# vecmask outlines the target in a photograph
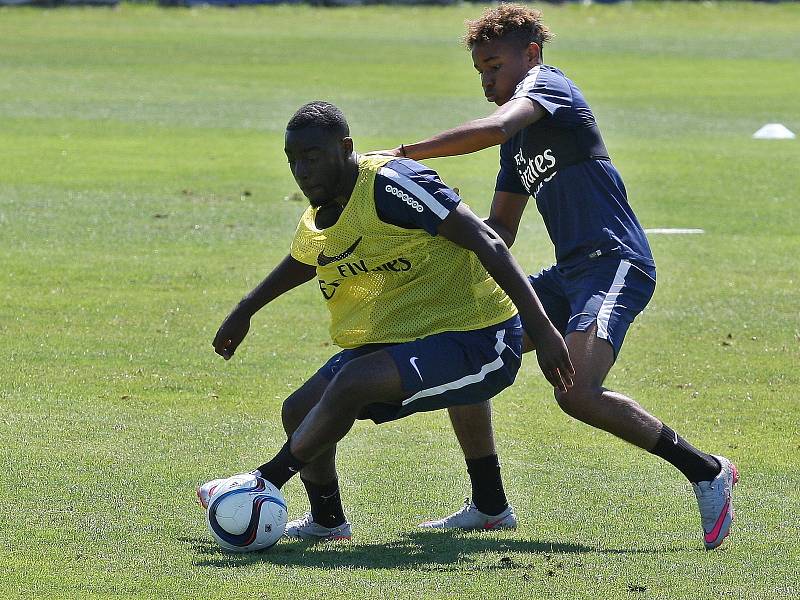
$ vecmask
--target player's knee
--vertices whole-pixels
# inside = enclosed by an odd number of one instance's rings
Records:
[[[358,368],[354,368],[352,364],[346,364],[332,381],[326,393],[338,406],[346,406],[359,407],[364,404],[369,396],[369,393],[361,376]]]
[[[577,385],[570,388],[565,392],[558,390],[553,391],[555,398],[560,408],[567,414],[579,420],[585,421],[592,413],[592,410],[599,392],[593,388],[580,386]]]
[[[290,435],[294,432],[309,412],[309,408],[306,403],[300,401],[296,396],[292,395],[283,402],[281,417],[285,432]]]

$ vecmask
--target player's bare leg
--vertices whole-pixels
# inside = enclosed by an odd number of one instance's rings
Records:
[[[613,363],[613,351],[610,344],[598,338],[594,327],[586,332],[575,332],[568,335],[566,341],[576,372],[574,385],[565,393],[557,391],[555,395],[560,407],[570,415],[588,424],[609,432],[668,461],[681,471],[691,483],[697,499],[704,536],[704,544],[707,549],[717,548],[729,533],[733,518],[732,490],[738,479],[736,467],[726,457],[709,455],[697,449],[627,396],[602,387],[602,383]]]
[[[704,534],[704,543],[707,549],[717,548],[729,533],[733,517],[732,490],[739,477],[736,468],[726,457],[709,455],[697,449],[630,398],[622,394],[603,387],[603,382],[614,362],[612,345],[596,336],[596,327],[587,331],[571,333],[565,338],[575,370],[574,385],[566,392],[554,392],[559,405],[567,414],[588,424],[608,432],[666,460],[681,471],[691,483],[697,498]],[[472,456],[489,442],[473,442],[480,432],[485,432],[491,423],[490,416],[475,410],[467,420],[464,413],[451,421],[466,457]],[[532,345],[526,335],[524,352],[532,350]]]
[[[422,523],[419,527],[428,528],[455,529],[488,529],[514,528],[517,524],[516,514],[508,502],[503,488],[492,423],[492,409],[491,400],[479,404],[450,407],[448,411],[452,426],[464,454],[471,483],[471,499],[457,512],[447,517]]]
[[[348,432],[363,409],[377,399],[386,404],[401,404],[407,393],[403,391],[401,377],[391,356],[385,352],[379,351],[349,362],[330,383],[319,402],[314,406],[292,435],[290,442],[273,461],[261,468],[270,473],[267,478],[274,483],[281,484],[281,477],[291,476],[292,465],[301,466],[316,461]],[[488,529],[511,528],[516,526],[516,518],[512,508],[506,503],[500,514],[492,513],[487,514],[477,510],[474,504],[469,503],[444,523],[430,522],[422,525],[429,528],[454,527],[465,529]],[[486,416],[491,427],[490,405],[486,403],[477,412]]]
[[[287,523],[285,535],[290,538],[300,539],[331,540],[351,539],[352,533],[351,527],[344,514],[341,499],[335,462],[336,447],[333,446],[313,461],[303,467],[300,472],[300,476],[307,493],[311,507],[311,512]],[[331,381],[316,373],[308,381],[285,400],[282,409],[282,422],[287,435],[291,436],[306,416],[321,399]]]
[[[352,360],[343,367],[326,388],[322,396],[309,412],[277,455],[258,469],[267,480],[280,488],[295,474],[333,449],[352,427],[358,417],[367,405],[377,402],[399,406],[407,395],[403,390],[400,374],[392,358],[386,351],[381,350]]]
[[[565,393],[556,391],[556,398],[563,411],[588,424],[605,430],[646,450],[651,450],[657,443],[662,425],[660,421],[650,415],[636,402],[624,395],[604,388],[602,384],[614,362],[613,347],[605,340],[598,338],[594,328],[586,332],[575,332],[568,335],[566,341],[575,370],[574,385]],[[449,408],[449,416],[455,433],[464,453],[471,479],[473,500],[477,509],[486,514],[499,514],[507,505],[501,482],[491,419],[491,404],[486,402],[479,405]],[[475,459],[487,461],[491,456],[495,468],[492,472]],[[534,348],[526,334],[523,349],[526,353]],[[445,522],[448,518],[430,523]]]
[[[377,401],[386,404],[401,404],[407,395],[402,388],[401,376],[392,357],[386,351],[378,351],[355,359],[346,364],[327,387],[319,402],[314,406],[292,435],[290,447],[291,453],[300,461],[307,464],[320,458],[345,436],[352,427],[364,407]]]
[[[305,416],[319,400],[330,382],[316,373],[285,400],[282,410],[283,427],[289,436],[293,432]],[[341,505],[338,499],[338,483],[335,465],[335,447],[312,463],[306,466],[301,473],[304,483],[309,482],[313,486],[322,486],[327,484],[325,491],[333,487],[336,491],[336,501]],[[208,507],[209,502],[215,491],[227,478],[221,478],[208,481],[198,487],[196,492],[198,502],[204,509]],[[306,485],[310,500],[314,503],[312,496],[321,494],[314,494],[315,490]],[[330,493],[324,495],[330,496]]]
[[[316,373],[305,383],[285,400],[282,409],[282,420],[285,432],[290,437],[313,407],[320,401],[326,389],[330,385],[330,381]],[[335,446],[314,461],[304,466],[300,473],[301,479],[318,485],[322,485],[332,481],[338,477],[335,465]]]
[[[555,396],[559,405],[566,413],[583,422],[608,432],[645,450],[652,450],[658,441],[662,423],[646,411],[636,402],[623,394],[604,388],[603,383],[614,362],[613,349],[609,341],[596,337],[596,325],[586,331],[578,331],[568,334],[565,339],[575,369],[574,384],[567,392],[556,391]]]
[[[351,428],[364,407],[376,401],[389,404],[401,404],[406,395],[402,389],[401,378],[393,359],[384,351],[379,351],[349,361],[324,388],[318,402],[313,402],[313,397],[302,396],[291,401],[285,417],[291,429],[304,408],[311,408],[291,433],[290,439],[273,459],[258,468],[261,475],[279,488],[297,472],[304,473],[310,465],[313,475],[325,474],[333,458],[336,444]],[[330,503],[317,510],[312,499],[312,513],[287,524],[286,536],[296,538],[334,540],[351,538],[351,527],[342,514],[326,514],[323,509],[332,505],[324,496],[320,501]],[[317,513],[321,513],[322,518],[330,517],[331,523],[320,523]],[[318,382],[310,387],[318,393],[322,387]],[[341,511],[337,485],[336,500]],[[314,488],[304,481],[310,493]]]
[[[497,454],[492,424],[492,410],[491,401],[486,401],[479,404],[449,407],[448,414],[455,433],[466,459],[477,459],[487,456]]]

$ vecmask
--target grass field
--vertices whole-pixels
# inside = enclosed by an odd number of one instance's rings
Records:
[[[285,254],[304,201],[299,201],[282,153],[283,126],[300,103],[317,98],[334,101],[348,114],[358,150],[405,143],[488,111],[467,53],[457,44],[464,19],[478,14],[479,5],[438,8],[172,10],[124,5],[115,10],[0,10],[0,409],[0,469],[0,598],[800,598],[800,273],[800,141],[753,141],[750,134],[769,121],[800,131],[800,4],[689,4],[543,7],[557,38],[544,56],[578,82],[592,105],[643,226],[703,228],[705,235],[651,237],[660,275],[655,299],[633,328],[609,381],[704,449],[731,457],[741,469],[734,534],[721,551],[703,552],[694,498],[681,475],[658,460],[568,418],[556,407],[534,360],[527,360],[516,385],[496,399],[496,424],[508,493],[522,521],[518,532],[452,535],[416,532],[417,521],[456,509],[469,489],[463,462],[444,413],[423,414],[381,428],[359,423],[339,447],[345,506],[356,532],[352,543],[311,547],[287,542],[256,556],[227,555],[214,546],[193,500],[197,482],[254,467],[272,454],[284,440],[278,414],[283,398],[333,353],[317,286],[307,285],[263,310],[235,359],[226,363],[213,354],[209,341],[229,309]],[[486,214],[494,180],[496,151],[431,162],[480,214]],[[535,271],[553,260],[545,229],[532,208],[514,251],[527,270]],[[294,480],[285,489],[293,516],[307,509],[302,487]]]

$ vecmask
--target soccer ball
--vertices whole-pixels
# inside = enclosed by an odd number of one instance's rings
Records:
[[[265,549],[274,545],[283,535],[287,521],[287,507],[285,499],[279,490],[269,482],[252,474],[241,474],[232,477],[222,483],[214,492],[206,512],[207,525],[211,534],[222,547],[232,552],[248,552]]]

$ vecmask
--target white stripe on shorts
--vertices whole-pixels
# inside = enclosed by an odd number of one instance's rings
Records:
[[[459,379],[431,388],[421,390],[412,396],[402,402],[404,406],[412,402],[421,398],[433,396],[452,390],[459,389],[484,380],[488,373],[500,369],[504,364],[501,354],[506,349],[506,345],[504,341],[505,329],[501,329],[496,332],[497,341],[494,348],[498,355],[497,358],[489,363],[483,365],[477,373],[465,376]]]
[[[597,337],[603,339],[608,339],[608,325],[613,309],[617,302],[618,297],[624,285],[624,280],[631,266],[628,261],[624,260],[620,262],[612,284],[608,291],[597,315]]]

